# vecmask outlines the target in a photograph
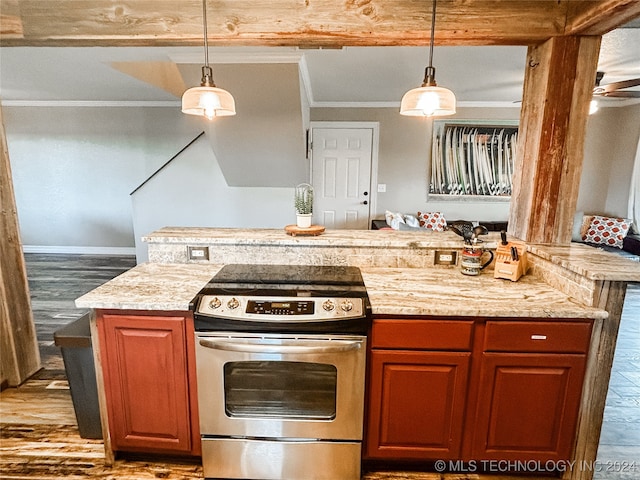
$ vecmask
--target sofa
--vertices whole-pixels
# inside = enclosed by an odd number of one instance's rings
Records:
[[[574,219],[572,241],[586,244],[604,250],[630,257],[639,262],[640,250],[640,234],[634,233],[631,219],[610,216],[587,214],[580,212],[576,212]]]
[[[636,261],[640,261],[640,234],[634,233],[631,228],[631,222],[627,219],[593,215],[586,215],[582,212],[577,212],[574,221],[572,241],[578,243],[583,243],[599,249],[608,251],[628,257]],[[480,221],[460,220],[444,221],[444,216],[438,212],[422,213],[418,211],[418,215],[395,213],[387,211],[384,219],[375,219],[371,221],[371,230],[391,229],[402,230],[424,230],[431,225],[425,225],[425,221],[433,216],[437,219],[434,224],[440,227],[432,230],[446,229],[446,225],[453,225],[470,221],[473,225],[484,225],[488,231],[494,232],[507,231],[508,221]],[[599,228],[601,232],[609,230],[611,234],[598,235]],[[411,221],[420,223],[419,226]]]
[[[499,232],[503,230],[506,231],[508,223],[506,221],[469,221],[474,224],[484,225],[488,231],[492,231]],[[392,229],[387,223],[385,219],[375,219],[371,221],[371,229],[373,230],[388,229]],[[447,221],[448,224],[454,224],[458,223],[469,222],[468,220],[455,220],[453,221]]]

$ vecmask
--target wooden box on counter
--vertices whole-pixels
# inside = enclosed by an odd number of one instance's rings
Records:
[[[501,242],[497,248],[495,254],[494,278],[501,278],[513,281],[517,281],[522,275],[526,274],[528,266],[526,243],[519,241],[511,241],[505,244]]]

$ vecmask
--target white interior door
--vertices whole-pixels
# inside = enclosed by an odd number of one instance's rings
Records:
[[[314,189],[314,222],[331,229],[368,229],[372,202],[372,194],[371,189],[374,146],[374,128],[337,128],[312,127],[312,182]]]

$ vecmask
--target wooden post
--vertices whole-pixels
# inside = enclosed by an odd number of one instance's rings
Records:
[[[562,245],[570,243],[581,174],[587,116],[595,80],[601,37],[568,37],[553,37],[541,45],[530,46],[528,50],[520,124],[517,160],[514,173],[508,233],[527,242]]]
[[[3,386],[16,386],[20,384],[40,368],[40,357],[32,313],[26,272],[19,230],[8,151],[2,115],[2,111],[0,106],[0,140],[1,144],[0,175],[0,381]]]

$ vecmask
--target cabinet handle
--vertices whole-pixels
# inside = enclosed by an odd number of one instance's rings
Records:
[[[531,335],[531,340],[546,340],[547,338],[547,336],[545,335],[540,335],[535,334]]]
[[[236,343],[231,341],[200,339],[199,344],[204,347],[212,349],[236,352],[254,353],[303,354],[342,353],[362,349],[362,341],[332,341],[330,345],[315,346],[311,345],[272,345],[253,343]]]

